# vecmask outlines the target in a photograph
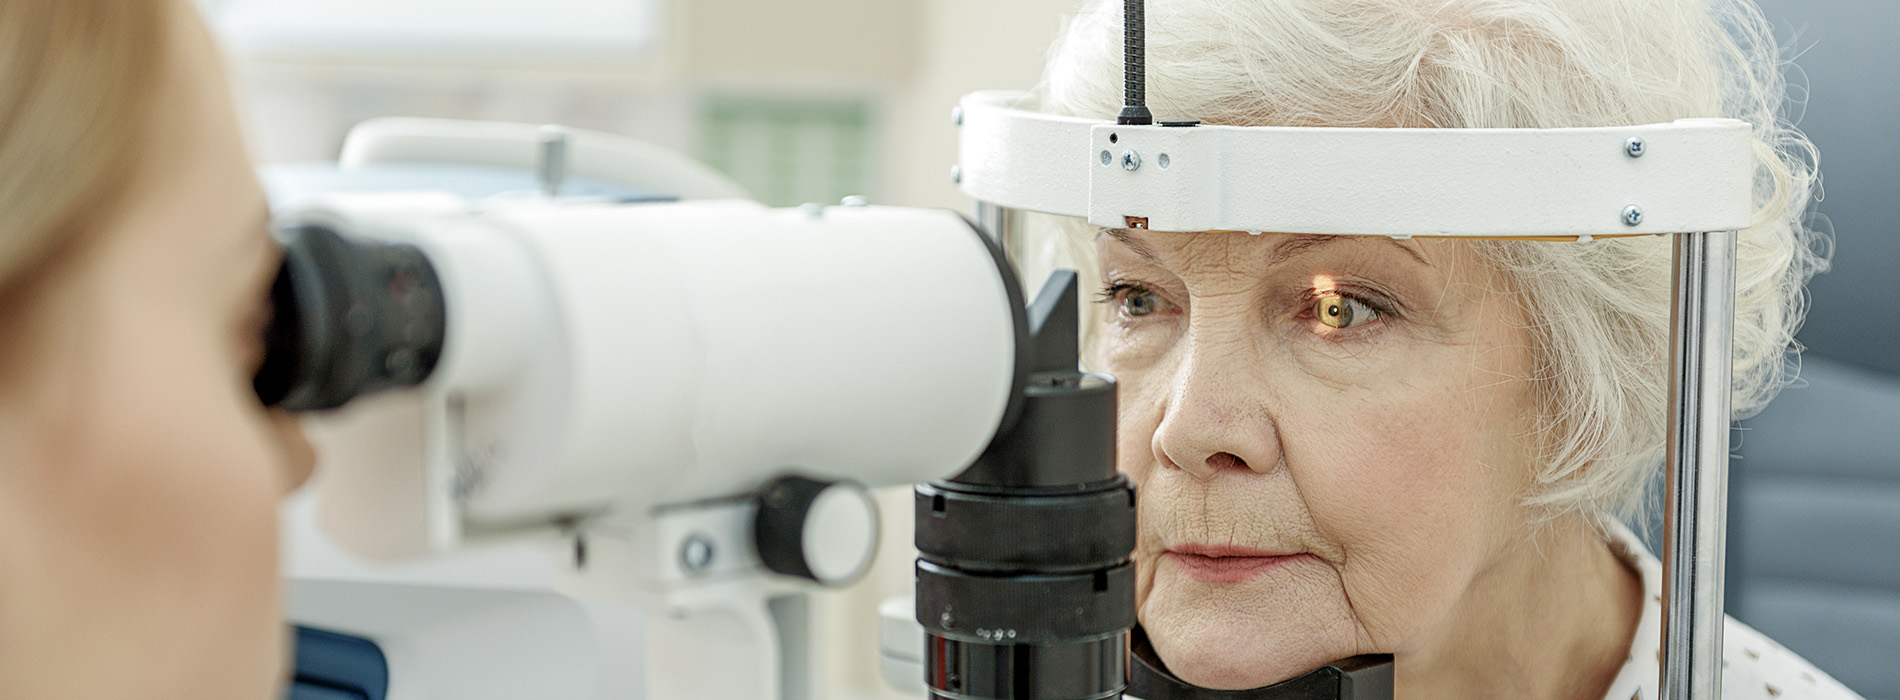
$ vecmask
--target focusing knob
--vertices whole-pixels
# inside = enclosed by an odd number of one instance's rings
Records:
[[[828,586],[846,585],[858,579],[868,570],[878,542],[878,518],[874,500],[864,486],[853,482],[826,482],[798,476],[783,476],[769,483],[759,492],[757,512],[754,519],[754,546],[767,569],[783,575],[805,578]]]

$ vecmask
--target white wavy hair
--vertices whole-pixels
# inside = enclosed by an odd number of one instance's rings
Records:
[[[1794,334],[1805,312],[1805,282],[1825,266],[1824,242],[1803,224],[1817,177],[1813,145],[1785,118],[1783,68],[1770,26],[1750,0],[1147,0],[1147,102],[1158,119],[1194,119],[1213,124],[1379,127],[1540,128],[1649,124],[1691,117],[1734,117],[1753,125],[1756,214],[1739,236],[1733,394],[1737,418],[1754,414],[1793,376]],[[1536,347],[1542,449],[1530,501],[1552,513],[1605,511],[1627,517],[1641,510],[1645,485],[1659,467],[1665,445],[1672,242],[1660,236],[1577,243],[1470,241],[1513,282],[1508,298],[1522,304]],[[1121,108],[1122,0],[1092,0],[1070,19],[1050,54],[1041,94],[1044,111],[1111,119]],[[1071,221],[1027,228],[1025,269],[1073,264],[1091,276],[1095,230]]]

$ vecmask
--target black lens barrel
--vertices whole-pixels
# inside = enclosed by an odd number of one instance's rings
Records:
[[[1018,338],[1028,374],[1019,384],[1019,412],[967,470],[949,479],[915,488],[915,535],[920,557],[916,565],[917,619],[926,631],[926,683],[933,698],[956,700],[1098,700],[1120,696],[1126,681],[1126,639],[1135,622],[1135,569],[1129,558],[1137,539],[1133,485],[1116,471],[1114,456],[1115,384],[1111,377],[1077,371],[1077,281],[1073,271],[1055,274],[1028,309],[1030,337]]]
[[[947,700],[987,700],[997,698],[1070,698],[1080,700],[1104,700],[1119,696],[1125,684],[1125,633],[1090,640],[1060,644],[984,644],[928,635],[925,654],[933,659],[927,684],[932,698]]]
[[[272,288],[273,316],[266,336],[266,357],[252,384],[263,404],[297,412],[338,408],[355,397],[382,390],[419,384],[431,375],[442,352],[446,329],[445,299],[435,269],[423,252],[413,245],[346,238],[327,226],[311,224],[286,230],[282,265]]]

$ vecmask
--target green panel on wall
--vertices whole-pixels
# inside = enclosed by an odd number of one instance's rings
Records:
[[[872,160],[872,108],[866,99],[836,99],[719,96],[706,98],[700,108],[699,158],[745,185],[760,201],[780,207],[808,202],[835,203],[847,195],[873,195],[870,187]]]

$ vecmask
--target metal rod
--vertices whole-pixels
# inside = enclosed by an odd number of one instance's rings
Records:
[[[1117,119],[1119,124],[1130,125],[1152,125],[1152,115],[1145,103],[1145,0],[1124,0],[1124,106]]]
[[[1012,213],[1009,208],[977,199],[974,204],[974,217],[978,226],[998,244],[1012,262],[1017,260],[1017,251],[1013,248],[1016,243],[1012,222]]]
[[[1684,233],[1675,236],[1672,332],[1670,430],[1667,448],[1667,491],[1663,564],[1666,583],[1663,618],[1661,693],[1664,700],[1717,700],[1720,696],[1723,617],[1724,541],[1731,402],[1732,342],[1736,232]]]
[[[535,172],[545,196],[552,198],[560,195],[568,168],[568,139],[567,132],[558,126],[546,125],[537,130],[537,142],[538,146]]]

